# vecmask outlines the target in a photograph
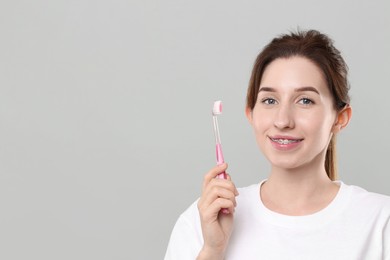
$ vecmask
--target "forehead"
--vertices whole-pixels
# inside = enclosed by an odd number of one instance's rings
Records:
[[[310,86],[316,88],[320,92],[324,94],[330,94],[328,87],[323,74],[321,70],[315,63],[308,59],[303,57],[297,56],[287,58],[279,58],[271,62],[266,68],[263,74],[260,86],[271,87],[281,91]]]

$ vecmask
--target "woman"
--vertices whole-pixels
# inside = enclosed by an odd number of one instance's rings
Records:
[[[254,185],[237,190],[229,176],[227,180],[214,178],[228,168],[226,164],[214,167],[205,175],[201,198],[180,216],[172,233],[165,259],[237,259],[241,260],[256,259],[381,259],[390,260],[390,197],[368,192],[359,187],[347,185],[336,179],[335,137],[347,125],[351,118],[348,92],[347,67],[339,52],[327,36],[317,31],[312,30],[277,37],[266,46],[256,59],[248,89],[246,115],[253,128],[258,145],[272,166],[268,179]],[[228,213],[220,211],[227,207]]]

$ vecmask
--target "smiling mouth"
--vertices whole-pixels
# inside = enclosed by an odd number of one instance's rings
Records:
[[[294,143],[300,142],[304,139],[290,139],[274,138],[270,138],[272,141],[282,145],[286,145]]]

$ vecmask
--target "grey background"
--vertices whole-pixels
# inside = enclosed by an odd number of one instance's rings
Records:
[[[244,115],[246,89],[254,59],[263,46],[274,36],[297,28],[321,30],[331,36],[349,64],[353,112],[352,122],[339,138],[339,166],[341,178],[344,182],[361,186],[369,190],[390,195],[388,164],[388,152],[390,140],[389,63],[390,54],[389,5],[388,0],[366,1],[220,1],[122,1],[62,0],[10,1],[0,0],[0,259],[163,259],[171,230],[179,214],[199,196],[202,177],[215,162],[211,112],[213,100],[222,99],[225,109],[219,119],[225,158],[237,186],[246,186],[267,177],[268,165],[257,148],[253,135]]]

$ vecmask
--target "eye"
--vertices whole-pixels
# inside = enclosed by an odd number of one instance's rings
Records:
[[[308,98],[303,98],[301,99],[300,99],[298,103],[302,104],[303,105],[310,105],[315,103],[310,99]]]
[[[277,101],[275,99],[271,98],[265,98],[261,100],[261,103],[268,105],[273,105],[277,103]]]

